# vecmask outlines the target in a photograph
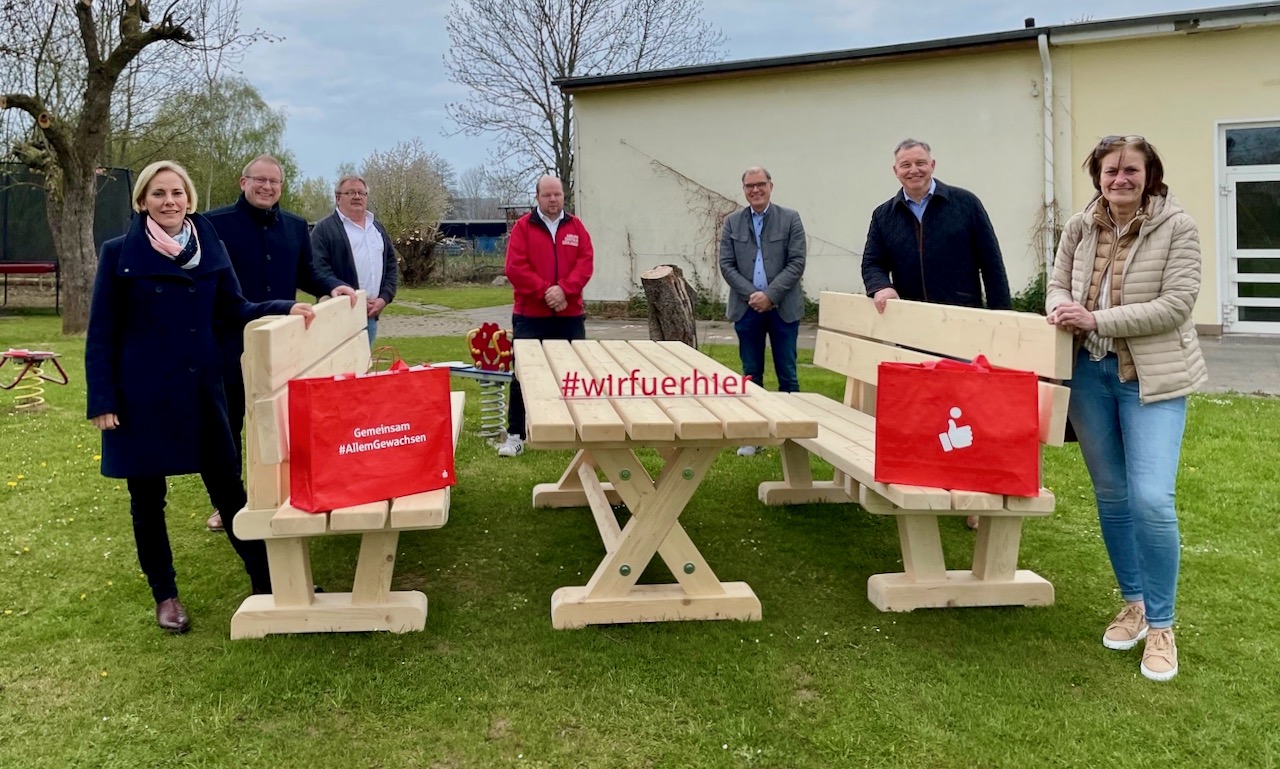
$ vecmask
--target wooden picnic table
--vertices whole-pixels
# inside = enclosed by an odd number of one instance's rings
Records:
[[[593,624],[704,619],[760,620],[762,606],[746,582],[721,582],[678,521],[720,451],[745,445],[778,445],[785,440],[817,437],[817,420],[751,382],[741,387],[742,376],[684,343],[610,340],[515,340],[515,366],[527,407],[526,443],[530,449],[576,450],[576,454],[558,482],[537,485],[533,492],[533,507],[590,507],[607,553],[585,586],[561,587],[552,596],[552,621],[555,628],[575,628]],[[656,553],[676,578],[675,584],[636,584]],[[635,453],[640,448],[656,449],[664,462],[656,478],[649,475]],[[621,526],[612,507],[623,504],[631,518]]]

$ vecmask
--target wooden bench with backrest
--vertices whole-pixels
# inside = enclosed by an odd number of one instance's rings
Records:
[[[873,575],[868,582],[868,598],[882,611],[905,611],[928,607],[1052,604],[1053,585],[1031,571],[1016,568],[1023,518],[1052,514],[1055,496],[1043,487],[1038,497],[1021,497],[875,482],[876,383],[881,361],[920,363],[946,357],[968,360],[982,353],[993,366],[1033,371],[1039,376],[1039,423],[1041,444],[1060,446],[1063,441],[1069,390],[1055,381],[1070,378],[1072,337],[1035,314],[966,308],[895,300],[879,315],[872,300],[862,295],[822,292],[814,364],[847,377],[843,403],[812,392],[785,395],[791,404],[818,419],[818,437],[788,441],[781,446],[784,481],[761,483],[759,498],[769,505],[857,502],[870,513],[896,516],[904,572]],[[938,517],[975,515],[980,517],[970,570],[948,570],[944,563]],[[810,453],[819,457],[835,468],[832,481],[814,481],[810,467]]]
[[[292,507],[289,499],[288,380],[366,371],[371,362],[363,291],[353,309],[345,296],[316,304],[316,317],[309,330],[297,316],[268,318],[252,322],[246,329],[243,365],[246,399],[246,463],[248,503],[234,520],[236,534],[243,539],[265,539],[274,594],[247,597],[231,620],[232,639],[260,637],[275,633],[386,631],[401,633],[424,629],[427,610],[427,597],[419,591],[390,591],[400,531],[438,529],[447,523],[450,497],[448,488],[322,513],[309,513]],[[358,533],[362,537],[351,593],[316,593],[312,581],[309,542],[312,537]],[[463,417],[464,393],[454,392],[451,397],[452,441],[457,444]]]

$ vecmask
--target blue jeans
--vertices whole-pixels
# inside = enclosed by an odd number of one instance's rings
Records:
[[[1080,350],[1070,385],[1069,415],[1094,486],[1102,535],[1124,600],[1144,602],[1147,620],[1151,628],[1168,628],[1173,624],[1180,549],[1178,524],[1175,508],[1175,486],[1187,408],[1185,397],[1142,405],[1137,381],[1120,382],[1116,355],[1112,354],[1099,361],[1091,361],[1087,350]]]
[[[764,357],[766,336],[771,349],[775,373],[778,380],[778,390],[784,392],[799,392],[797,370],[797,345],[799,321],[787,322],[780,319],[776,308],[763,313],[748,308],[742,318],[733,324],[739,340],[739,351],[744,375],[750,377],[753,382],[763,386],[765,361]]]
[[[377,335],[378,321],[376,318],[369,318],[367,322],[367,331],[371,350],[373,349],[375,340]]]

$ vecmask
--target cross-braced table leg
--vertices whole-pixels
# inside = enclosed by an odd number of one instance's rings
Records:
[[[697,489],[720,449],[712,448],[680,448],[670,455],[656,484],[630,449],[591,449],[589,462],[576,459],[574,469],[601,533],[607,553],[586,586],[559,588],[552,597],[552,621],[555,628],[576,628],[591,624],[707,619],[760,620],[761,603],[745,582],[721,583],[677,520]],[[637,585],[638,579],[656,553],[661,557],[677,580],[675,584]],[[632,515],[624,527],[619,528],[605,493],[605,485],[597,478],[592,462],[603,472]]]

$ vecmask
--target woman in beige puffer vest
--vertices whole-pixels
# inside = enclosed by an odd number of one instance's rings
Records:
[[[1099,194],[1084,210],[1069,219],[1060,243],[1046,300],[1049,322],[1072,330],[1078,342],[1068,411],[1094,486],[1102,534],[1125,605],[1103,633],[1103,646],[1126,651],[1146,639],[1140,670],[1149,680],[1168,681],[1178,673],[1177,652],[1172,632],[1180,550],[1174,491],[1186,415],[1186,395],[1203,385],[1207,376],[1191,315],[1200,287],[1201,260],[1197,225],[1170,194],[1163,180],[1163,165],[1154,148],[1141,136],[1110,136],[1100,141],[1084,164]]]

